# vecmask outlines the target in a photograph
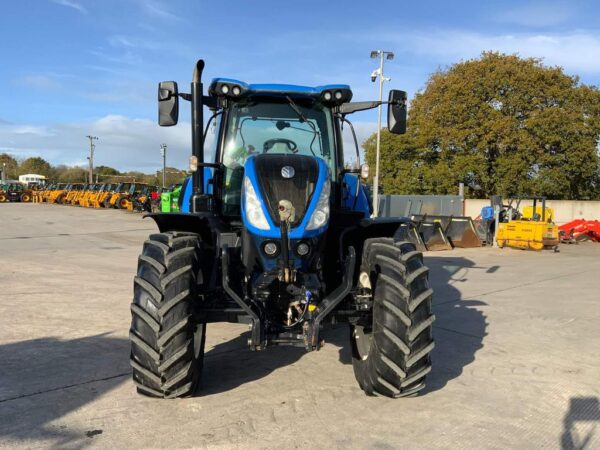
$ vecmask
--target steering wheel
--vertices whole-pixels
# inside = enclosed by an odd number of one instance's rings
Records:
[[[283,138],[273,138],[275,139],[270,139],[264,142],[263,147],[263,153],[267,153],[270,150],[277,144],[281,143],[282,144],[286,144],[288,150],[292,153],[297,153],[298,149],[297,144],[293,141],[289,139]]]

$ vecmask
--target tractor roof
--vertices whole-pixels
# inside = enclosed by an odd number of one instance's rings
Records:
[[[305,96],[315,98],[321,98],[327,91],[334,95],[337,91],[343,94],[343,101],[350,101],[352,94],[350,86],[345,84],[333,84],[317,86],[314,87],[288,84],[249,84],[239,80],[224,78],[214,78],[211,82],[209,88],[210,95],[215,96],[219,96],[223,95],[233,97],[232,92],[235,87],[239,88],[240,93],[235,95],[241,97],[249,95],[267,95],[271,94],[278,95],[284,95]],[[223,86],[226,86],[227,92],[223,91]],[[342,101],[342,98],[337,99]]]

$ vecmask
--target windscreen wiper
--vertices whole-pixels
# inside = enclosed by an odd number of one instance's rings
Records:
[[[305,122],[310,124],[304,115],[292,99],[288,96],[286,96],[286,98],[290,106],[298,116],[300,118],[301,122]]]
[[[308,120],[297,106],[293,100],[289,96],[285,96],[290,106],[298,116],[301,123],[306,123],[312,128],[314,135],[309,148],[312,154],[316,157],[316,155],[312,148],[314,142],[318,134],[318,132],[314,124]]]

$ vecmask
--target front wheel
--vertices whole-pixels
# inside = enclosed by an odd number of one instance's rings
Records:
[[[354,373],[361,388],[369,395],[380,395],[396,398],[414,394],[425,387],[425,377],[431,370],[430,353],[433,349],[432,327],[435,317],[431,312],[431,300],[433,292],[428,285],[428,270],[423,263],[422,254],[416,250],[414,245],[406,241],[395,242],[389,238],[367,239],[364,245],[359,284],[363,290],[372,294],[373,312],[351,326],[351,336]]]
[[[199,271],[200,241],[198,235],[192,233],[169,232],[151,235],[144,244],[143,251],[139,258],[137,275],[134,280],[134,298],[131,307],[132,318],[130,334],[131,348],[131,365],[133,369],[133,380],[139,393],[155,397],[174,398],[192,395],[199,381],[204,353],[205,335],[205,324],[194,321],[198,291],[202,286],[202,275]]]

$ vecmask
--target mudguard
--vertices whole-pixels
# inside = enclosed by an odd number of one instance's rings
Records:
[[[143,216],[144,218],[149,217],[155,221],[161,233],[172,231],[192,232],[200,235],[203,242],[212,245],[217,241],[217,236],[218,232],[224,229],[223,223],[216,217],[211,214],[197,214],[175,213],[151,213]]]

